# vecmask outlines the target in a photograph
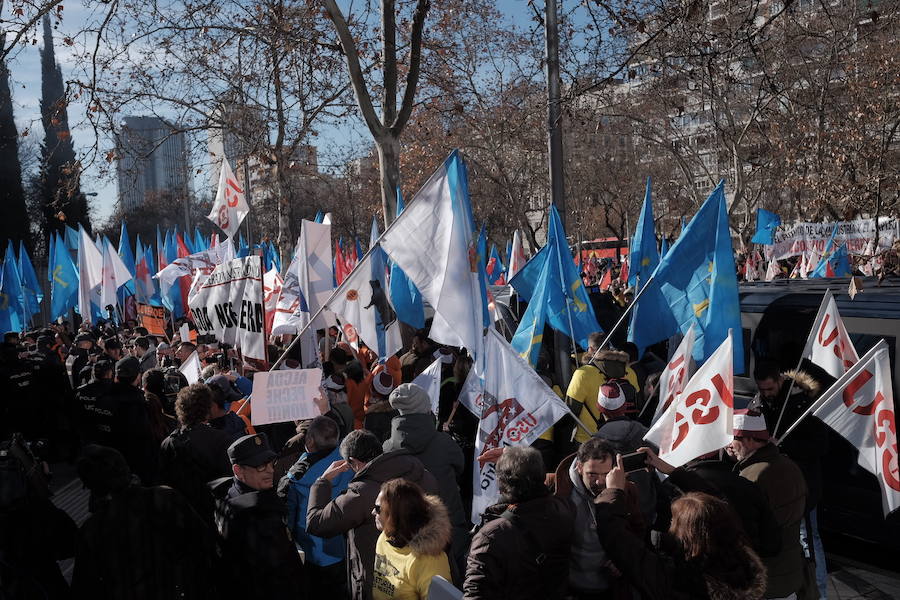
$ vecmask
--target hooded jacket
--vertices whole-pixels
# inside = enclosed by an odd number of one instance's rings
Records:
[[[374,600],[419,600],[427,598],[433,575],[438,575],[450,581],[450,569],[449,562],[444,550],[450,542],[451,526],[447,511],[440,499],[434,496],[427,496],[428,506],[428,520],[406,545],[397,546],[381,532],[376,544],[373,595]]]
[[[408,414],[395,417],[391,424],[391,436],[382,444],[385,452],[402,449],[417,457],[438,482],[440,499],[447,508],[453,529],[453,556],[462,558],[466,549],[467,534],[470,527],[463,508],[458,480],[464,469],[464,457],[461,449],[447,433],[436,431],[432,414]]]
[[[320,477],[311,487],[307,517],[307,533],[325,538],[347,533],[348,545],[348,567],[353,600],[371,600],[376,543],[379,533],[375,525],[372,509],[382,484],[389,480],[400,477],[418,484],[427,493],[435,494],[438,490],[437,482],[420,461],[405,450],[399,450],[380,455],[371,461],[355,475],[348,485],[347,491],[332,500],[332,482]]]
[[[616,567],[641,593],[641,597],[647,600],[759,600],[763,598],[766,585],[766,571],[758,557],[750,548],[734,549],[744,552],[749,573],[745,585],[729,584],[708,569],[686,560],[677,550],[669,554],[655,552],[640,539],[628,531],[626,518],[628,510],[624,491],[617,489],[607,489],[600,493],[595,509],[597,531],[603,545]]]

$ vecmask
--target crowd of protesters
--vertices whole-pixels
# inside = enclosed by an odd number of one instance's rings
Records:
[[[753,410],[736,418],[733,444],[675,469],[642,440],[656,403],[655,382],[664,362],[638,358],[634,346],[598,352],[601,337],[593,334],[583,363],[563,393],[543,357],[537,371],[563,396],[584,427],[564,418],[531,447],[492,449],[478,460],[495,462],[500,500],[471,523],[473,469],[478,421],[458,400],[471,363],[465,352],[433,344],[424,329],[415,333],[407,350],[380,362],[366,347],[352,348],[335,327],[318,333],[324,381],[316,402],[321,415],[309,421],[253,427],[251,419],[253,375],[232,350],[198,340],[153,336],[133,322],[72,330],[65,324],[4,338],[0,360],[0,434],[0,586],[3,598],[315,598],[369,600],[439,597],[433,583],[438,577],[455,586],[465,599],[759,599],[824,597],[824,562],[814,520],[821,484],[822,431],[814,422],[804,423],[792,446],[780,449],[769,440],[768,425],[786,401],[793,417],[827,384],[818,373],[782,374],[778,366],[761,360],[755,374],[761,392]],[[72,462],[90,495],[88,519],[79,526],[51,501],[46,463]],[[443,364],[437,415],[426,390],[410,382],[437,359]],[[196,351],[204,365],[200,382],[189,384],[177,367]],[[75,557],[71,582],[64,578],[56,561]],[[625,466],[622,456],[642,452],[638,468]]]

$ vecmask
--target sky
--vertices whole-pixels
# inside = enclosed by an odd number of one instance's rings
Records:
[[[41,76],[39,48],[43,45],[40,25],[37,32],[37,44],[29,44],[13,54],[9,62],[10,78],[16,124],[20,134],[27,130],[29,135],[20,138],[20,154],[36,156],[43,136],[40,114]],[[340,125],[321,127],[317,142],[320,166],[329,164],[329,151],[350,147],[363,147],[372,143],[367,130],[360,119],[342,121]],[[89,165],[82,176],[81,189],[89,194],[97,194],[91,198],[94,224],[98,224],[110,216],[117,201],[117,188],[113,168],[110,175],[102,176],[96,166]],[[54,47],[57,61],[61,67],[64,81],[77,73],[79,65],[75,64],[71,47],[62,43],[62,37],[82,29],[90,11],[78,2],[65,4],[65,16],[58,29],[54,31]],[[78,152],[82,157],[95,143],[94,132],[85,119],[85,104],[76,100],[69,105],[68,114],[72,135]],[[534,26],[529,20],[531,11],[526,0],[498,0],[498,6],[507,18],[522,28]],[[198,193],[212,179],[207,172],[195,177],[194,190]],[[37,159],[23,158],[23,168],[35,167]],[[100,146],[105,150],[111,149],[111,140],[103,139]]]

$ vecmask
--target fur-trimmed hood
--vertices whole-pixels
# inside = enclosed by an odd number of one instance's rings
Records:
[[[735,588],[710,574],[704,574],[704,579],[710,600],[759,600],[763,598],[766,590],[767,581],[765,567],[754,551],[748,548],[744,551],[754,575],[751,582],[746,588]]]
[[[596,361],[613,361],[625,363],[627,365],[630,360],[630,358],[627,352],[612,350],[603,350],[599,352]]]
[[[428,495],[426,499],[428,503],[428,521],[410,540],[408,546],[416,555],[437,555],[445,551],[450,542],[451,536],[451,526],[447,509],[438,496]]]
[[[810,398],[815,399],[819,397],[823,391],[821,383],[810,374],[802,370],[789,370],[782,375],[786,378],[793,379],[795,383],[795,387],[800,390]]]

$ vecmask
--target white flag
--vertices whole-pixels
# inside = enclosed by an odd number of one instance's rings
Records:
[[[206,250],[176,259],[152,276],[159,281],[162,296],[168,295],[168,291],[177,279],[183,276],[192,276],[198,268],[204,275],[208,275],[219,265],[229,262],[234,259],[235,255],[232,239],[227,239],[223,242],[214,244]]]
[[[521,239],[519,230],[517,228],[514,232],[510,255],[507,275],[506,280],[510,281],[520,269],[524,266],[527,261]]]
[[[733,440],[733,375],[732,338],[730,334],[716,351],[697,371],[674,402],[645,435],[644,439],[659,445],[659,457],[677,468],[700,456],[723,448]]]
[[[766,281],[772,281],[780,274],[780,270],[778,262],[774,258],[770,260],[766,273],[765,278]]]
[[[837,378],[844,374],[852,365],[859,361],[859,356],[844,325],[833,296],[830,290],[826,290],[804,350],[803,356],[822,368],[832,376]]]
[[[199,382],[201,378],[201,366],[198,353],[195,350],[182,364],[179,368],[179,370],[185,377],[189,385]]]
[[[660,417],[671,405],[684,388],[691,376],[692,356],[695,336],[693,323],[671,358],[667,366],[660,376],[658,400],[652,423],[656,422]]]
[[[458,152],[454,151],[431,177],[382,236],[382,246],[389,256],[416,286],[424,299],[432,306],[435,312],[429,337],[440,343],[456,346],[464,346],[478,358],[481,353],[484,327],[490,324],[481,290],[473,232],[474,226],[467,191],[466,170]]]
[[[330,300],[326,304],[326,308],[339,316],[344,326],[344,337],[352,347],[357,348],[360,340],[380,357],[387,357],[396,352],[402,347],[399,323],[384,282],[384,269],[373,261],[374,252],[370,251],[357,265],[334,292]]]
[[[243,219],[249,212],[249,207],[246,202],[245,191],[239,184],[231,169],[227,159],[223,159],[216,196],[211,213],[206,217],[222,229],[231,239],[236,234]]]
[[[850,369],[826,392],[817,401],[812,413],[853,445],[859,450],[858,464],[877,477],[881,489],[884,516],[900,507],[900,474],[898,470],[898,452],[891,372],[891,360],[887,344],[882,340]]]
[[[283,288],[283,281],[277,269],[274,267],[264,274],[263,283],[264,305],[266,324],[266,330],[271,333],[272,331],[277,304]]]
[[[480,467],[476,458],[487,450],[503,446],[529,446],[568,412],[566,405],[546,384],[524,359],[520,357],[497,331],[490,327],[483,343],[485,362],[484,380],[480,379],[474,369],[470,370],[469,375],[460,394],[460,402],[479,417],[479,431],[476,439],[472,519],[476,524],[486,508],[497,501],[498,495],[494,462]]]
[[[78,302],[79,313],[86,322],[93,322],[93,317],[91,307],[92,302],[100,307],[100,292],[99,288],[103,280],[103,256],[94,243],[83,228],[79,228],[80,233],[77,258],[79,275]]]
[[[441,384],[442,366],[443,362],[439,359],[435,361],[411,382],[425,390],[428,394],[431,401],[432,413],[437,417],[439,409],[439,400]]]
[[[300,246],[298,253],[298,279],[301,291],[309,310],[310,316],[316,314],[334,290],[334,277],[332,257],[330,213],[327,213],[322,224],[306,220],[301,221]],[[312,325],[310,329],[322,329],[336,324],[333,313],[324,310]],[[315,331],[311,334],[315,337]]]

